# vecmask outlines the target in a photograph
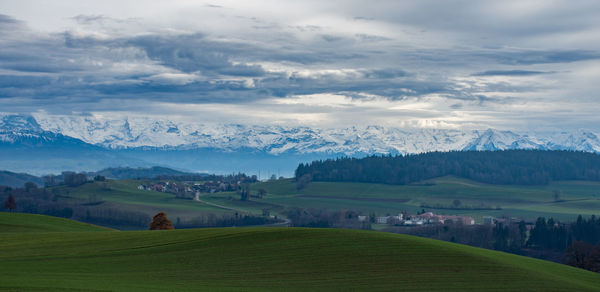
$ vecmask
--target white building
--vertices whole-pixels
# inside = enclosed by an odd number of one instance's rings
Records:
[[[383,216],[379,217],[376,217],[376,223],[381,224],[387,224],[389,219],[390,219],[391,216]]]

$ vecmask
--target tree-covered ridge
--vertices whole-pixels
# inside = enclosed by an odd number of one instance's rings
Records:
[[[400,156],[370,156],[363,158],[352,158],[346,157],[335,159],[321,160],[299,165],[295,173],[297,180],[360,182],[394,184],[406,184],[447,175],[453,175],[486,183],[501,184],[541,185],[558,180],[585,180],[600,181],[600,155],[585,152],[565,151],[507,150],[505,151],[472,151],[434,152],[412,155]]]

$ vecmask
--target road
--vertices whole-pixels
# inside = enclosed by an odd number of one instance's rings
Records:
[[[215,207],[224,209],[234,211],[241,213],[245,213],[247,212],[243,211],[229,207],[209,202],[200,199],[198,195],[196,195],[194,199],[195,201],[208,205]],[[284,221],[283,222],[261,225],[257,225],[255,226],[269,227],[291,226],[291,222],[292,221],[287,218],[280,218],[282,217],[278,218]]]

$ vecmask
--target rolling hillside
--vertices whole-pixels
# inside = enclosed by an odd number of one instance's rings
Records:
[[[89,232],[94,231],[108,231],[112,229],[67,219],[49,216],[33,214],[18,213],[0,212],[0,234],[6,235],[6,233],[11,233],[15,232],[19,233],[42,232],[76,232],[85,231]]]
[[[12,187],[22,187],[27,182],[32,182],[40,186],[44,186],[42,179],[38,177],[32,175],[21,173],[15,173],[7,171],[0,170],[0,185]]]
[[[489,291],[600,291],[600,275],[559,264],[444,242],[390,233],[334,229],[266,228],[223,228],[219,229],[196,229],[165,231],[27,233],[4,233],[0,245],[0,290],[35,291],[93,290],[98,291],[133,291],[238,290],[250,291],[285,290],[305,291],[310,290],[425,290],[462,291],[466,290]]]

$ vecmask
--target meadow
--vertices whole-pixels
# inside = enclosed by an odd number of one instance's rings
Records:
[[[255,183],[250,186],[253,194],[262,188],[267,193],[261,198],[252,197],[247,201],[240,201],[240,195],[233,192],[203,193],[199,196],[200,201],[176,198],[174,194],[137,189],[138,184],[149,183],[144,180],[112,180],[89,183],[76,187],[59,186],[50,188],[51,192],[60,194],[59,200],[68,203],[86,204],[91,196],[97,198],[103,202],[97,206],[127,210],[134,210],[151,216],[161,211],[167,212],[172,220],[179,218],[184,220],[208,213],[219,215],[250,214],[261,216],[266,209],[271,215],[285,217],[285,210],[292,207],[338,210],[352,210],[366,215],[373,213],[377,215],[396,214],[405,211],[412,214],[424,209],[438,214],[471,216],[480,224],[483,216],[514,217],[532,221],[541,216],[567,222],[575,220],[579,214],[585,216],[598,215],[600,208],[600,182],[576,181],[560,181],[541,186],[495,185],[476,182],[458,177],[447,176],[408,185],[393,185],[366,183],[330,182],[312,182],[305,188],[298,190],[294,179],[285,179]],[[456,200],[461,201],[459,206],[454,205]]]
[[[539,186],[499,185],[486,184],[451,176],[447,176],[408,185],[393,185],[364,183],[332,182],[312,182],[305,188],[297,190],[295,182],[290,179],[258,183],[252,186],[254,190],[263,189],[269,194],[259,201],[267,204],[313,208],[344,209],[360,211],[366,214],[373,212],[377,214],[395,214],[406,211],[413,214],[422,209],[441,214],[473,216],[480,223],[483,216],[509,216],[533,220],[539,216],[550,217],[565,221],[572,221],[580,214],[586,216],[597,215],[600,208],[600,182],[576,181],[561,181]],[[453,204],[456,199],[461,203],[457,208]],[[558,200],[554,194],[559,193]]]
[[[55,232],[24,232],[27,228],[1,233],[0,249],[0,290],[27,291],[184,291],[196,290],[227,291],[235,290],[258,291],[424,290],[429,291],[600,291],[600,275],[568,266],[514,255],[412,236],[371,231],[335,229],[273,228],[230,228],[157,231],[114,231],[96,232],[98,227],[88,226],[90,231],[61,231],[72,227],[56,228]],[[2,213],[2,222],[13,216],[24,225],[37,220],[22,218],[35,215]],[[46,217],[51,224],[72,226],[80,223]]]

